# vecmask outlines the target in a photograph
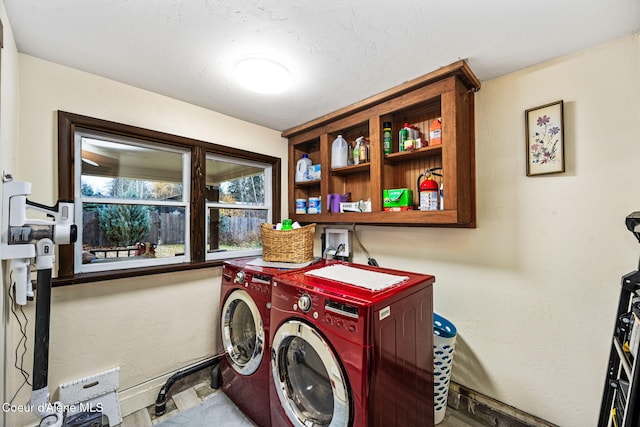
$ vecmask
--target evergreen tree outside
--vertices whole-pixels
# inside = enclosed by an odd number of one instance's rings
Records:
[[[123,247],[130,246],[143,239],[150,229],[149,207],[140,205],[104,205],[98,208],[100,221],[99,222],[100,230],[108,241],[116,246]]]

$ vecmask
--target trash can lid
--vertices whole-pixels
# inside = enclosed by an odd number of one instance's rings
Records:
[[[455,337],[457,333],[457,329],[450,321],[445,318],[434,312],[433,314],[434,322],[434,334],[446,338],[451,338]]]

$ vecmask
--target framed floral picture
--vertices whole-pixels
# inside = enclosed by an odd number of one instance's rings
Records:
[[[563,100],[526,110],[525,115],[526,130],[527,176],[560,173],[565,171],[564,145]]]

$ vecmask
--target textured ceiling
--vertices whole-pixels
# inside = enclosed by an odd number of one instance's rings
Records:
[[[218,0],[4,0],[6,11],[20,52],[162,94],[277,130],[284,130],[303,123],[461,59],[466,59],[480,80],[486,80],[640,30],[640,0],[540,0],[536,1],[498,0],[401,0],[391,1],[369,0]],[[230,68],[237,58],[250,53],[263,53],[279,58],[290,67],[295,83],[285,94],[263,95],[249,92],[234,81]]]

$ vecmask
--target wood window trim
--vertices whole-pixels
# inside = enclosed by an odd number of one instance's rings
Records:
[[[180,136],[58,110],[58,198],[64,200],[74,200],[74,173],[75,157],[75,142],[74,137],[76,128],[80,128],[104,132],[124,137],[164,144],[175,147],[185,148],[191,151],[190,234],[191,262],[167,265],[143,267],[101,272],[74,274],[74,245],[60,245],[59,250],[58,276],[53,279],[53,286],[59,286],[181,271],[220,266],[223,260],[205,261],[205,202],[205,182],[206,160],[208,153],[270,164],[272,172],[272,208],[273,218],[280,218],[281,192],[281,159],[275,157]]]

